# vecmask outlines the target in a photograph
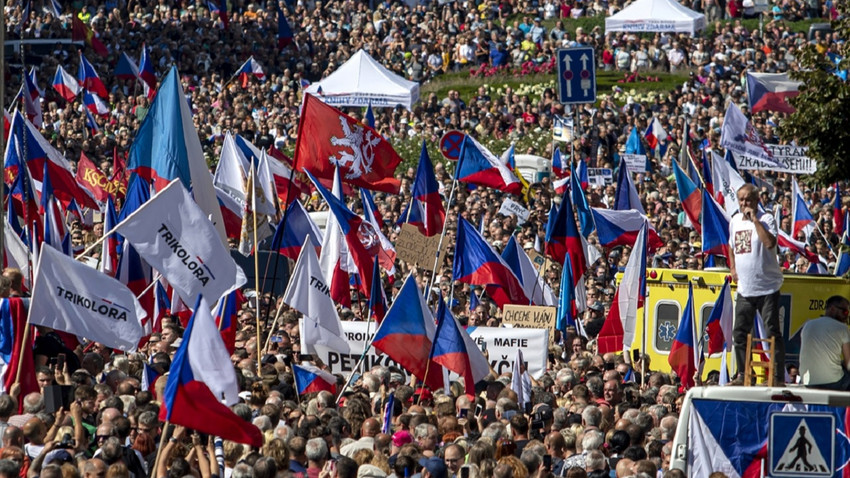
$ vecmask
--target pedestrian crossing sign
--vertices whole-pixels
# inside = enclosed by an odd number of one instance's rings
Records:
[[[770,467],[770,477],[805,477],[834,476],[835,418],[833,414],[801,412],[776,412],[771,414],[768,444],[768,452]]]

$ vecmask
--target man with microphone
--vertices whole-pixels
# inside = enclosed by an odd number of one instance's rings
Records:
[[[768,337],[775,337],[775,356],[771,357],[774,362],[774,386],[784,386],[785,354],[785,346],[779,321],[779,308],[780,288],[783,282],[783,276],[776,257],[777,235],[777,226],[774,215],[758,212],[758,189],[751,184],[746,184],[736,191],[740,210],[732,218],[730,225],[730,247],[729,262],[732,280],[737,283],[737,289],[733,335],[737,379],[733,383],[743,383],[743,370],[745,363],[747,334],[753,332],[755,315],[758,311],[764,322]]]

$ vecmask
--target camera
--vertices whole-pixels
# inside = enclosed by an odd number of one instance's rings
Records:
[[[69,449],[74,448],[74,440],[70,433],[65,433],[61,441],[56,446],[56,448]]]

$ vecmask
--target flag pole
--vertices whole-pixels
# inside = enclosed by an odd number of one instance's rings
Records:
[[[221,308],[220,308],[222,315],[219,319],[218,329],[220,333],[222,329],[223,319],[223,314],[225,313],[227,305],[228,297],[231,293],[228,293],[224,295],[224,296]]]
[[[23,348],[26,344],[29,338],[31,326],[31,316],[32,306],[27,307],[27,318],[25,324],[21,348]],[[22,370],[23,360],[23,350],[21,350],[17,366],[14,383],[19,384]],[[35,292],[38,278],[38,272],[40,269],[41,257],[44,257],[39,253],[39,262],[36,268],[36,271],[33,276],[32,291]]]
[[[153,476],[156,476],[157,473],[156,470],[160,461],[162,449],[164,448],[166,436],[166,431],[170,425],[170,421],[166,420],[162,429],[159,445],[155,456]]]
[[[434,282],[439,264],[440,253],[442,249],[447,229],[448,219],[448,215],[444,221],[444,222],[435,256],[433,266],[431,270],[431,276],[427,284],[426,292],[431,290]],[[457,163],[452,185],[445,209],[447,211],[450,209],[455,193],[458,182],[458,174],[463,158],[463,154],[465,147],[465,140],[461,147],[460,155]],[[426,296],[426,305],[428,301],[429,296]]]
[[[254,256],[255,278],[256,306],[255,323],[256,321],[256,346],[258,347],[262,343],[261,339],[260,310],[261,305],[260,303],[262,295],[260,287],[257,231],[256,191],[254,181],[250,181],[251,187],[255,189],[251,191],[252,197],[253,233]],[[257,360],[257,375],[261,376],[261,370],[262,366],[261,361],[260,350],[257,350],[258,355]],[[251,172],[255,179],[255,174],[253,166]]]
[[[279,319],[282,308],[284,303],[282,299],[280,303],[276,310],[276,313],[271,325],[270,332],[273,332],[276,326]],[[270,333],[266,340],[265,345],[262,350],[264,352],[268,349],[272,335],[274,334]]]

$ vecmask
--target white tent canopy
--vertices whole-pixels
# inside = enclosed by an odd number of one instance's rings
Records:
[[[638,0],[626,8],[605,20],[605,32],[619,31],[630,32],[680,32],[693,34],[706,27],[706,20],[704,15],[689,9],[683,6],[674,0]]]
[[[314,95],[325,103],[335,106],[365,107],[371,102],[372,107],[393,107],[400,105],[410,110],[419,98],[419,84],[405,79],[390,71],[361,49],[329,76],[307,87],[305,91]]]

